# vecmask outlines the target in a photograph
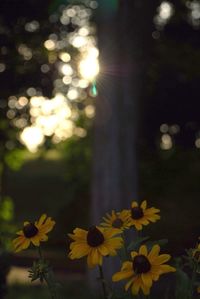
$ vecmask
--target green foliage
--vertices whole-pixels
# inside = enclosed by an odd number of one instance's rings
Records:
[[[11,151],[8,151],[5,156],[5,161],[7,165],[11,170],[18,171],[21,167],[25,161],[25,150],[19,149],[20,148],[16,148]]]
[[[62,149],[63,156],[64,162],[66,166],[66,171],[64,175],[65,182],[70,186],[68,195],[72,199],[76,199],[79,195],[84,196],[89,193],[89,188],[91,173],[91,140],[89,135],[84,138],[80,138],[74,137],[69,140],[63,144]]]
[[[10,197],[6,196],[7,197],[4,197],[2,201],[0,203],[0,221],[3,222],[7,222],[12,220],[14,215],[14,207],[12,199]]]
[[[0,203],[0,239],[1,245],[3,250],[7,250],[9,251],[11,247],[11,237],[15,231],[16,229],[15,225],[12,223],[14,215],[14,205],[12,200],[10,197],[6,196],[7,197],[3,197],[1,202]]]
[[[149,239],[149,238],[148,236],[142,237],[138,237],[140,236],[136,237],[136,239],[130,243],[127,249],[130,251],[134,250],[138,250],[138,249],[141,245],[143,243]]]

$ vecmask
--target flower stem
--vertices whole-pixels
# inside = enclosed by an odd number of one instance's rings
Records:
[[[196,267],[194,267],[192,272],[191,285],[191,296],[193,296],[194,289],[193,291],[194,288],[194,284],[196,279]]]
[[[43,259],[42,250],[41,252],[41,247],[39,245],[38,250],[38,251],[40,259]]]
[[[55,286],[55,282],[54,280],[53,273],[51,273],[50,274],[51,270],[46,274],[45,272],[43,275],[45,281],[47,285],[49,292],[51,296],[51,299],[56,299],[58,298],[57,293]],[[40,260],[44,260],[44,259],[41,248],[39,245],[38,250]],[[50,278],[51,276],[51,280]]]
[[[126,239],[124,231],[122,233],[123,245],[126,258],[127,260],[129,258],[129,254],[126,246]]]
[[[102,266],[99,265],[99,269],[100,277],[102,285],[103,292],[104,298],[104,299],[108,299],[107,298],[106,286],[103,272]]]

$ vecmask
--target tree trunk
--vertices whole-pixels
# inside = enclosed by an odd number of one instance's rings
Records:
[[[94,158],[91,213],[91,224],[98,224],[106,213],[114,209],[118,211],[129,208],[132,200],[137,198],[138,181],[137,176],[137,156],[136,152],[138,141],[137,129],[138,125],[138,104],[140,100],[144,75],[148,54],[148,47],[151,43],[153,22],[157,1],[127,0],[121,0],[116,14],[112,15],[102,14],[98,26],[101,74],[98,89],[99,93],[96,103],[95,136],[94,147]],[[105,262],[110,264],[106,268],[106,273],[110,278],[116,269],[112,262],[113,258],[109,259]]]

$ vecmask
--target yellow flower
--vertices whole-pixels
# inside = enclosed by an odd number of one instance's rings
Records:
[[[199,243],[196,247],[196,248],[193,249],[192,254],[192,255],[195,260],[195,261],[199,263],[200,261],[200,245]]]
[[[124,262],[122,266],[121,271],[114,274],[112,278],[114,282],[125,279],[129,279],[125,286],[126,291],[131,287],[132,294],[137,295],[141,289],[144,294],[148,295],[152,286],[153,281],[157,281],[160,275],[166,273],[171,272],[175,272],[176,270],[175,268],[168,265],[164,264],[166,262],[170,259],[170,255],[164,254],[159,255],[160,249],[159,245],[154,245],[150,252],[148,253],[146,245],[142,245],[139,250],[139,252],[132,251],[131,254],[132,260]]]
[[[151,222],[155,222],[160,219],[160,217],[157,213],[161,212],[160,211],[160,210],[153,207],[149,208],[147,208],[147,202],[145,201],[143,201],[139,207],[138,203],[135,201],[133,201],[131,205],[131,210],[129,210],[130,221],[131,225],[136,226],[134,227],[138,230],[142,230],[142,226],[144,225],[148,225],[150,221]]]
[[[121,232],[126,229],[129,229],[130,225],[130,218],[129,211],[125,210],[124,210],[120,212],[116,212],[113,210],[112,209],[111,215],[107,213],[106,216],[108,217],[103,217],[104,222],[100,224],[102,225],[101,226],[108,228],[112,228],[119,229]]]
[[[73,231],[73,234],[69,234],[69,237],[74,241],[70,244],[70,248],[69,259],[78,259],[87,256],[87,261],[88,267],[92,268],[97,265],[102,265],[103,260],[103,256],[107,256],[109,255],[113,256],[117,254],[116,250],[122,247],[123,242],[121,237],[116,237],[117,234],[119,234],[119,231],[115,229],[105,229],[100,227],[92,226],[88,231],[78,228]]]
[[[53,228],[55,224],[55,220],[54,222],[49,216],[48,218],[46,214],[43,214],[38,221],[35,221],[35,223],[29,222],[28,221],[24,222],[24,224],[23,229],[16,233],[18,236],[17,238],[13,240],[13,244],[16,252],[18,252],[22,250],[27,249],[32,242],[34,246],[39,246],[40,242],[47,241],[48,239],[47,233],[49,233]]]

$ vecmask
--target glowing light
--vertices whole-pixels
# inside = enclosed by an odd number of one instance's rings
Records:
[[[27,94],[30,96],[35,96],[37,92],[35,88],[31,87],[27,89]]]
[[[38,28],[39,30],[40,25],[38,21],[34,20],[31,22],[29,22],[25,24],[25,30],[29,32],[35,32]]]
[[[61,68],[61,72],[65,75],[70,76],[73,74],[73,70],[71,66],[68,64],[64,64]]]
[[[99,51],[96,47],[92,47],[88,49],[88,56],[95,58],[97,58],[99,55]]]
[[[46,40],[44,43],[45,48],[50,51],[54,50],[56,47],[56,45],[54,41],[49,39],[50,40]]]
[[[70,89],[67,94],[67,96],[70,100],[74,100],[78,98],[79,94],[77,90],[75,89]]]
[[[68,25],[70,22],[70,18],[68,16],[64,15],[62,15],[60,19],[60,22],[64,25]]]
[[[86,36],[89,35],[89,29],[86,27],[81,27],[78,32],[80,32],[78,33],[82,36]]]
[[[91,88],[90,87],[90,92],[89,92],[92,97],[96,97],[98,94],[97,87],[95,82],[93,82]]]
[[[39,107],[40,106],[42,101],[43,101],[43,97],[38,97],[34,96],[36,97],[32,97],[30,101],[31,106],[35,107]]]
[[[4,63],[0,63],[0,73],[4,72],[6,68],[6,65]]]
[[[29,48],[24,44],[20,44],[18,48],[18,51],[20,55],[22,55],[25,60],[30,60],[32,57],[32,50]]]
[[[98,75],[99,71],[99,63],[97,59],[93,56],[88,56],[80,62],[79,66],[79,70],[82,77],[87,80],[92,81],[93,81],[96,76]]]
[[[92,9],[96,9],[98,6],[98,2],[96,1],[92,1],[90,2],[90,6]]]
[[[71,58],[71,57],[67,52],[63,52],[59,54],[59,58],[64,62],[69,62]]]
[[[14,110],[8,110],[7,112],[7,116],[9,119],[13,119],[14,118],[16,114]]]
[[[17,102],[17,98],[15,96],[11,96],[9,97],[8,106],[11,108],[15,108],[16,102]]]
[[[166,150],[168,150],[172,148],[173,144],[171,136],[168,134],[163,134],[161,138],[161,143],[160,145],[161,149]]]
[[[87,131],[85,129],[78,127],[74,129],[74,134],[78,136],[79,137],[83,138],[87,135]]]
[[[161,3],[160,7],[160,11],[159,13],[161,18],[164,19],[169,19],[172,14],[172,4],[166,1],[165,1]]]
[[[84,89],[88,87],[89,85],[89,81],[84,79],[80,79],[82,80],[79,80],[79,87]]]
[[[27,120],[23,118],[19,118],[21,119],[16,119],[15,122],[15,126],[21,129],[22,128],[26,127],[27,123]]]
[[[168,21],[170,19],[174,12],[174,8],[172,4],[171,3],[167,1],[163,1],[160,5],[158,9],[158,13],[155,18],[155,20],[154,18],[156,24],[160,26],[164,26]]]
[[[180,129],[179,125],[175,124],[173,125],[171,125],[169,129],[169,131],[171,134],[175,134],[179,133]]]
[[[195,142],[195,146],[198,148],[200,148],[200,138],[197,138]]]
[[[168,125],[164,123],[164,125],[163,123],[160,127],[160,132],[165,133],[167,133],[169,129],[169,126]]]
[[[68,16],[72,18],[73,17],[76,15],[76,10],[73,8],[69,8],[69,10],[68,8],[66,12]]]
[[[85,107],[85,113],[88,118],[93,118],[95,115],[95,109],[93,105],[89,105]]]
[[[22,107],[27,105],[28,103],[28,99],[25,97],[20,97],[18,100],[19,103]]]
[[[44,136],[41,129],[37,127],[31,126],[33,127],[26,127],[22,132],[20,135],[20,139],[25,145],[28,149],[30,151],[34,153],[38,150],[38,147],[44,143]]]
[[[44,73],[47,73],[50,69],[50,68],[47,64],[43,64],[41,67],[41,71]]]
[[[64,76],[63,79],[62,79],[64,84],[67,85],[71,83],[72,82],[72,78],[69,76]]]
[[[77,48],[84,47],[82,46],[86,45],[87,41],[87,38],[83,36],[75,36],[75,37],[72,41],[72,45]]]

